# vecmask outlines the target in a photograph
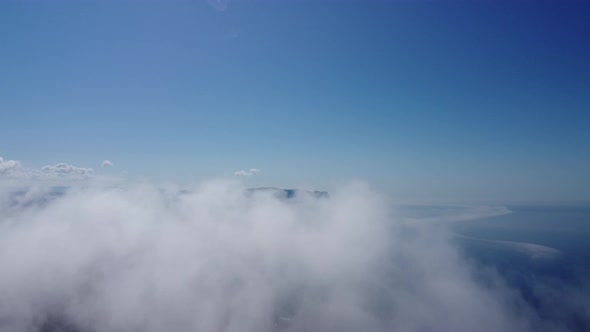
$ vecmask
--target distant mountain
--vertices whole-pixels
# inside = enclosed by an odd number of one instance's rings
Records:
[[[48,190],[32,194],[31,193],[29,188],[21,189],[11,192],[6,203],[8,203],[7,207],[14,208],[25,208],[34,206],[43,207],[57,199],[61,198],[68,192],[69,188],[62,186],[56,186],[48,189]],[[284,189],[273,187],[261,187],[255,188],[246,189],[245,195],[249,197],[256,193],[270,193],[280,199],[291,199],[299,196],[306,195],[313,198],[320,199],[329,197],[329,193],[326,191],[314,191],[295,189]],[[194,192],[190,190],[179,190],[178,195],[184,195],[191,194]],[[164,194],[165,192],[162,188],[160,193]]]
[[[329,197],[328,191],[312,191],[296,189],[284,189],[272,187],[261,187],[259,188],[252,188],[247,190],[247,195],[251,195],[259,192],[272,193],[278,198],[289,199],[302,195],[308,195],[315,198],[325,198]]]

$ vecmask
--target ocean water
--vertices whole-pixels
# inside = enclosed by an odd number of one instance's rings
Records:
[[[560,259],[568,261],[580,269],[590,269],[590,207],[558,207],[536,206],[509,206],[510,214],[457,223],[454,226],[454,230],[459,234],[472,238],[499,241],[506,241],[535,244],[557,249],[560,253]]]
[[[454,223],[452,227],[455,234],[455,240],[462,253],[477,265],[483,268],[493,269],[531,305],[542,319],[555,322],[556,326],[572,331],[590,331],[590,290],[590,207],[542,206],[509,206],[508,209],[513,213],[468,221]]]

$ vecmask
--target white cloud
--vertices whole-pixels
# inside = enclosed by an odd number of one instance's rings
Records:
[[[53,178],[82,179],[86,179],[92,177],[95,171],[91,168],[82,168],[71,165],[64,163],[59,163],[54,165],[47,165],[43,167],[39,170],[33,170],[32,175],[41,179],[46,178],[52,179]]]
[[[235,172],[234,174],[235,176],[250,177],[258,174],[261,171],[255,168],[252,168],[248,170],[240,170]]]
[[[109,331],[318,331],[480,331],[548,331],[536,315],[530,313],[521,299],[495,279],[495,274],[487,275],[485,285],[478,284],[474,276],[474,269],[457,251],[440,225],[430,227],[425,223],[412,224],[393,218],[381,197],[360,184],[333,191],[328,199],[317,200],[304,195],[288,200],[276,198],[271,192],[260,191],[248,196],[237,184],[207,183],[191,191],[180,193],[148,185],[119,189],[81,188],[37,205],[22,201],[8,216],[0,213],[0,329],[15,332],[46,330]],[[38,199],[38,193],[20,195],[21,199]]]
[[[39,169],[31,169],[23,167],[19,161],[11,160],[4,161],[4,159],[0,157],[0,177],[13,179],[34,180],[81,180],[91,178],[95,171],[91,168],[84,168],[78,167],[65,163],[60,163],[52,165],[46,165]]]
[[[101,165],[103,167],[109,167],[113,166],[113,163],[108,160],[104,160]]]
[[[0,176],[17,171],[22,167],[20,163],[20,162],[13,160],[4,160],[1,156],[0,159]]]

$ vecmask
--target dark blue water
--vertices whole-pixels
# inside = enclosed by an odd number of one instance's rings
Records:
[[[569,260],[580,268],[590,268],[590,207],[560,207],[510,206],[511,214],[477,220],[473,221],[458,223],[454,226],[455,231],[466,236],[484,239],[522,242],[538,244],[558,249],[563,253],[563,258]]]
[[[536,312],[542,320],[549,321],[570,331],[590,331],[590,244],[590,207],[538,206],[510,206],[511,214],[457,223],[452,226],[457,235],[456,241],[463,254],[480,267],[493,268],[508,284],[519,292],[522,297]],[[539,257],[516,250],[509,244],[513,242],[530,243],[558,249],[558,254]]]

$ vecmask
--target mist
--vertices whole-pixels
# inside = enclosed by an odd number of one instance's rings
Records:
[[[239,182],[209,181],[184,191],[145,184],[115,188],[91,186],[72,188],[58,194],[44,188],[28,188],[17,195],[4,189],[0,197],[0,330],[18,332],[41,331],[119,332],[136,331],[502,331],[556,330],[562,326],[542,321],[516,291],[507,286],[495,271],[478,267],[463,256],[453,243],[451,233],[444,223],[420,223],[403,220],[392,205],[363,183],[350,183],[321,198],[301,192],[288,200],[268,191],[250,192]]]

